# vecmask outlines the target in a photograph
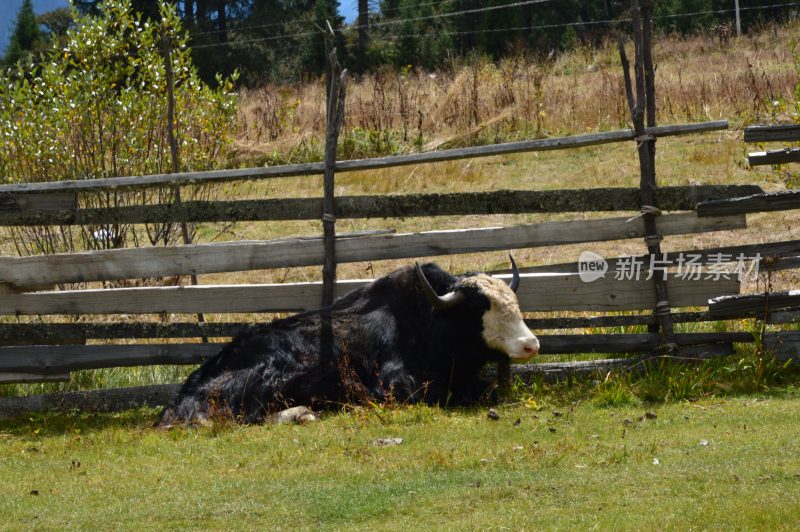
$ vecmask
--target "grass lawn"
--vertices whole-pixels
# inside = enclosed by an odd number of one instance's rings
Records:
[[[65,528],[142,529],[185,528],[240,529],[273,528],[296,529],[415,529],[421,527],[439,529],[566,529],[796,529],[800,524],[800,442],[797,422],[800,388],[789,386],[774,394],[702,399],[694,402],[602,408],[588,400],[575,403],[533,397],[499,408],[500,420],[489,420],[485,409],[451,410],[423,407],[374,408],[327,415],[320,422],[304,426],[220,426],[162,431],[150,428],[157,412],[142,410],[115,415],[82,414],[54,415],[0,424],[0,528]],[[402,438],[400,445],[376,446],[380,438]]]

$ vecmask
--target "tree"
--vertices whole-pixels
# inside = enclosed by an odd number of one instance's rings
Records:
[[[413,19],[417,16],[415,2],[407,0],[401,4],[399,11],[400,18],[403,22],[399,26],[397,31],[398,36],[394,46],[394,57],[395,65],[402,68],[408,65],[414,65],[419,64],[418,56],[420,44],[418,36],[418,28]]]
[[[357,25],[358,29],[357,34],[358,35],[356,51],[356,68],[358,72],[363,72],[367,67],[368,34],[369,16],[369,9],[368,0],[358,0],[358,12]]]
[[[656,3],[654,11],[656,26],[659,30],[666,32],[674,32],[686,34],[708,28],[714,23],[714,17],[711,0],[665,0]],[[696,13],[692,17],[676,16],[684,13]]]
[[[339,61],[343,64],[345,51],[344,40],[341,30],[344,20],[338,13],[339,0],[315,0],[313,7],[311,24],[307,25],[311,34],[305,42],[302,68],[306,72],[320,73],[325,70],[326,60],[325,40],[322,30],[327,31],[328,21],[335,33],[334,45],[337,49]]]
[[[39,15],[37,19],[39,24],[46,27],[48,32],[52,38],[57,38],[64,37],[69,29],[74,25],[74,20],[70,8],[59,8]]]
[[[24,1],[18,13],[13,34],[12,35],[5,56],[4,60],[7,65],[13,65],[23,58],[30,57],[38,45],[42,43],[43,37],[38,25],[36,16],[33,9],[32,0],[24,0]]]
[[[231,142],[235,130],[236,98],[231,80],[219,77],[215,89],[202,82],[191,60],[188,38],[173,7],[163,2],[157,20],[145,23],[132,11],[130,0],[104,0],[98,17],[74,12],[75,21],[64,42],[52,41],[33,71],[19,64],[9,71],[0,89],[0,176],[12,182],[49,181],[161,173],[172,167],[167,137],[167,103],[166,68],[162,42],[170,42],[170,57],[174,74],[175,128],[182,170],[201,170],[215,167]],[[10,230],[21,253],[42,253],[134,245],[142,238],[142,232],[122,224],[114,226],[58,227],[29,227]],[[84,195],[82,205],[99,208],[141,204],[148,201],[169,203],[174,196],[173,188],[135,192],[116,191],[112,194]],[[145,231],[152,244],[176,241],[180,234],[177,224],[146,224]],[[201,187],[190,190],[190,196],[211,193]],[[96,231],[114,236],[107,239],[93,238]]]
[[[131,0],[131,6],[134,12],[141,13],[145,19],[157,20],[159,17],[159,0]],[[104,0],[73,0],[73,4],[81,13],[97,16],[102,12]]]

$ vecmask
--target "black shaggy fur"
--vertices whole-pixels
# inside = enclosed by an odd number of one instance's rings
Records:
[[[436,293],[443,294],[458,287],[467,296],[465,302],[449,310],[433,310],[427,301],[413,267],[404,267],[344,296],[326,309],[304,313],[255,327],[241,334],[193,373],[161,415],[160,425],[202,420],[220,412],[244,423],[261,423],[270,413],[296,405],[323,407],[367,400],[459,404],[475,402],[487,391],[488,383],[479,380],[479,372],[486,362],[501,360],[506,355],[488,347],[482,337],[482,316],[490,307],[488,299],[472,286],[459,287],[460,280],[430,263],[421,267]]]

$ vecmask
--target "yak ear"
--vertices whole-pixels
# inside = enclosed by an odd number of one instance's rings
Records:
[[[509,255],[510,261],[511,261],[512,271],[513,276],[509,286],[512,291],[516,293],[519,286],[520,281],[520,277],[519,270],[512,255]]]
[[[452,308],[462,303],[465,299],[465,295],[459,291],[453,291],[441,296],[436,293],[425,276],[419,264],[415,263],[416,272],[426,298],[433,308],[440,310],[444,310]]]

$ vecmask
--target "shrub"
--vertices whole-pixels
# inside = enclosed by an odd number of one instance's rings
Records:
[[[173,7],[160,3],[160,21],[144,21],[131,10],[130,0],[106,0],[98,17],[72,13],[76,22],[63,41],[54,40],[40,63],[20,62],[6,72],[0,84],[0,138],[0,173],[7,182],[74,180],[102,177],[164,173],[172,168],[167,133],[167,84],[162,42],[171,42],[171,61],[175,82],[176,132],[182,170],[205,169],[216,166],[232,143],[236,113],[236,100],[231,79],[218,78],[218,87],[212,88],[203,83],[192,65],[185,32]],[[48,253],[68,250],[119,247],[138,243],[139,236],[128,226],[17,229],[12,232],[20,253]],[[118,192],[86,194],[80,199],[82,206],[109,207],[174,200],[174,189],[134,193]],[[146,232],[152,244],[169,243],[179,234],[175,226],[149,226]],[[209,190],[200,188],[192,194],[207,194]]]

